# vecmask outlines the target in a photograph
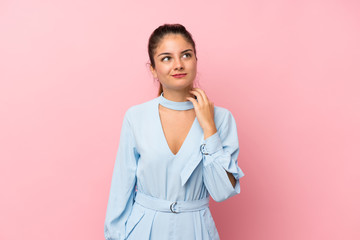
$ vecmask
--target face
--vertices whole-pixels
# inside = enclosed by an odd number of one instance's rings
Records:
[[[184,37],[180,34],[169,34],[164,36],[162,40],[159,44],[156,50],[154,55],[155,69],[150,67],[153,76],[159,80],[163,87],[168,89],[179,90],[187,88],[191,88],[197,72],[197,62],[192,45],[186,41]],[[174,76],[177,74],[182,74],[184,75]]]

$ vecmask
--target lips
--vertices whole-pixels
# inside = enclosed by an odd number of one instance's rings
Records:
[[[176,78],[181,78],[186,76],[186,74],[173,74],[175,75],[171,75]]]

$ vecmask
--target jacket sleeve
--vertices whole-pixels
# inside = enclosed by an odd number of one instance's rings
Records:
[[[201,149],[203,165],[203,173],[204,183],[211,196],[215,201],[220,202],[225,200],[239,193],[240,193],[240,184],[239,179],[245,175],[239,167],[237,159],[239,154],[239,147],[236,123],[235,120],[230,111],[227,111],[224,119],[219,127],[216,133],[202,141]],[[226,172],[232,173],[236,180],[236,185],[233,187]]]
[[[139,156],[135,147],[135,141],[128,116],[128,112],[126,112],[121,129],[120,140],[114,166],[106,214],[104,228],[105,240],[125,240],[125,223],[132,209],[134,198],[136,179],[136,175],[137,161]]]

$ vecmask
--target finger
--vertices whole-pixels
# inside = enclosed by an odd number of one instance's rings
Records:
[[[200,92],[201,95],[204,100],[205,104],[206,103],[210,102],[204,90],[200,89],[201,88],[196,88],[197,91]]]
[[[211,111],[213,118],[215,116],[214,113],[215,112],[214,108],[214,104],[215,103],[211,102]]]
[[[201,93],[196,90],[190,90],[190,94],[191,93],[196,96],[199,103],[200,104],[202,105],[204,102],[203,98],[201,94]]]
[[[198,108],[196,107],[198,107],[198,103],[194,98],[190,97],[186,97],[186,99],[187,99],[193,103],[194,107]]]

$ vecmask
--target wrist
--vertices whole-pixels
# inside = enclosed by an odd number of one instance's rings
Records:
[[[216,127],[212,127],[204,129],[204,139],[205,139],[215,134],[217,131]]]

